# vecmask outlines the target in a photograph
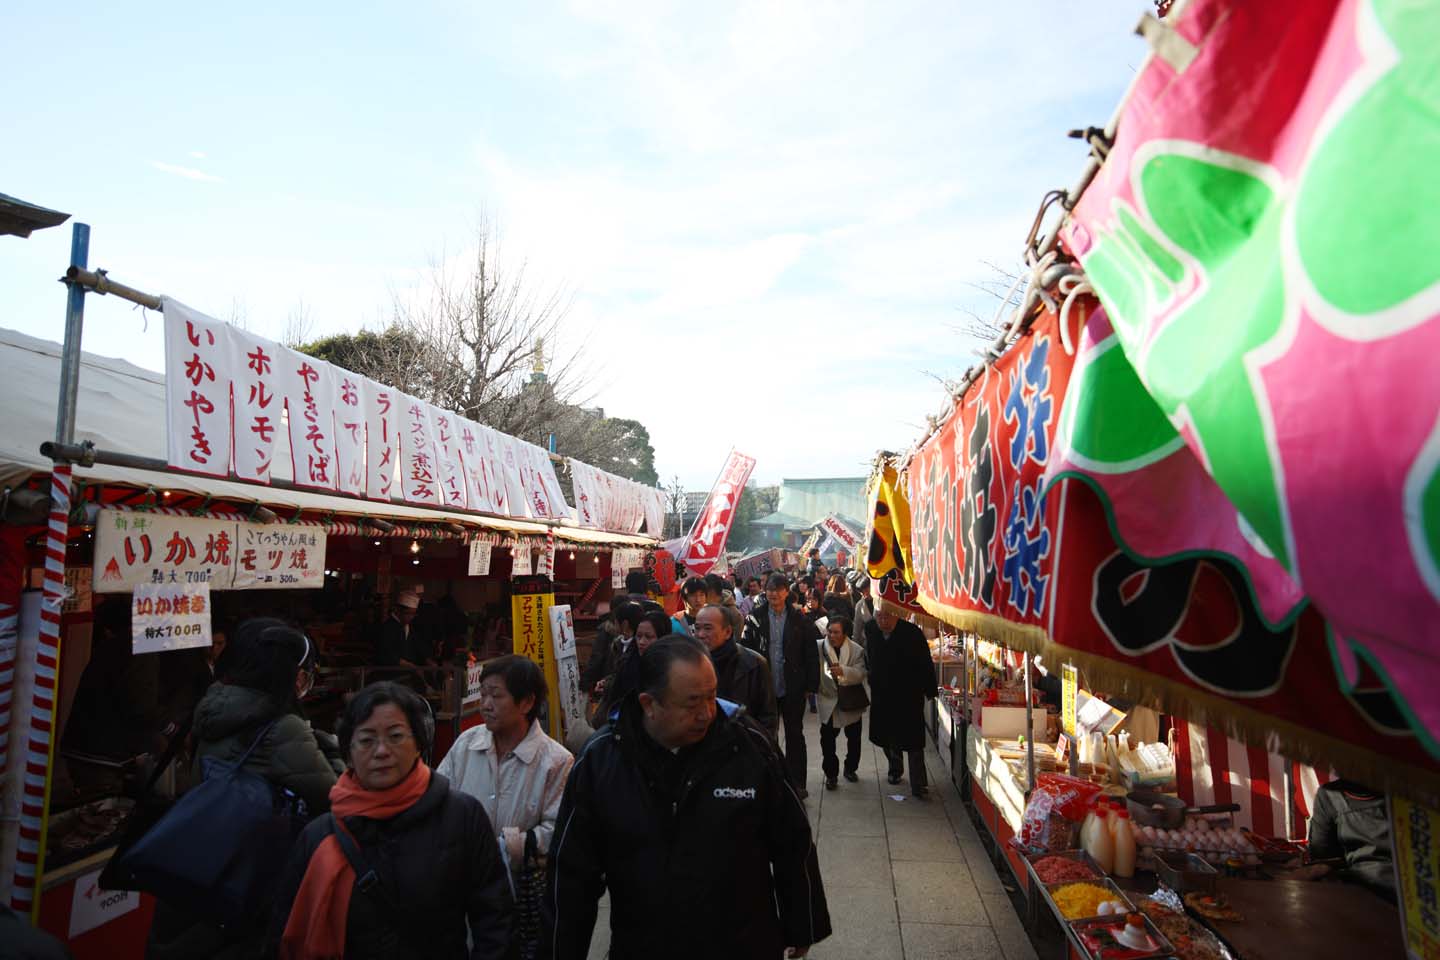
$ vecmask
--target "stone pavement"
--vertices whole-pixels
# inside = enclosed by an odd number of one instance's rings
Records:
[[[1036,953],[932,744],[927,746],[926,760],[931,786],[930,799],[918,802],[909,796],[908,779],[893,787],[885,781],[886,762],[882,751],[863,740],[859,784],[840,780],[837,791],[824,790],[817,718],[806,712],[810,796],[806,803],[817,838],[819,860],[834,933],[808,954],[818,960],[1035,960]],[[593,960],[605,957],[609,938],[607,905],[603,901],[591,952]]]

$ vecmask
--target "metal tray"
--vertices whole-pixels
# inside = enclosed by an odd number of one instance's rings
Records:
[[[1092,952],[1086,945],[1082,935],[1085,930],[1092,927],[1117,922],[1115,917],[1096,917],[1071,922],[1068,929],[1072,942],[1082,955],[1097,960],[1104,960],[1104,955]],[[1175,948],[1144,914],[1137,914],[1142,918],[1147,932],[1155,946],[1151,951],[1138,952],[1133,955],[1136,959],[1143,957],[1163,957],[1171,955]],[[1125,922],[1123,916],[1119,922]]]
[[[1178,855],[1172,851],[1156,851],[1154,858],[1156,872],[1161,882],[1175,890],[1183,892],[1201,892],[1214,895],[1219,872],[1202,857],[1192,853]],[[1181,865],[1171,864],[1170,859],[1179,860]]]
[[[1032,851],[1022,848],[1017,843],[1016,848],[1025,862],[1028,879],[1032,889],[1048,885],[1035,873],[1034,863],[1040,860],[1055,857],[1071,860],[1084,864],[1092,870],[1096,880],[1106,879],[1106,874],[1092,857],[1082,849],[1058,851]]]
[[[1125,905],[1126,912],[1130,912],[1135,910],[1134,902],[1111,880],[1103,875],[1095,879],[1084,881],[1067,881],[1059,883],[1044,885],[1045,898],[1054,914],[1063,926],[1076,920],[1083,920],[1096,919],[1096,917],[1089,917],[1069,918],[1065,917],[1053,899],[1052,892],[1076,882],[1092,883],[1107,888],[1113,895],[1113,899],[1119,901]]]

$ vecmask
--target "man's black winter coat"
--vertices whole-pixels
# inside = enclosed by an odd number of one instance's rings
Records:
[[[908,621],[899,621],[889,637],[884,637],[877,622],[873,620],[865,625],[866,640],[865,645],[871,699],[869,737],[872,743],[885,748],[910,751],[923,749],[925,745],[924,700],[936,696],[938,682],[928,644],[921,629]]]
[[[703,741],[672,755],[643,732],[638,701],[632,696],[622,705],[618,721],[594,734],[571,770],[550,855],[548,909],[555,925],[555,960],[583,960],[588,955],[600,895],[610,889],[611,957],[635,960],[681,956],[698,958],[779,957],[786,946],[809,946],[832,932],[806,810],[790,786],[768,734],[742,714],[733,718],[721,709]]]
[[[800,609],[792,605],[787,608],[784,630],[784,654],[785,690],[787,696],[818,693],[820,680],[820,663],[818,644],[822,634]],[[747,617],[740,643],[766,658],[773,673],[775,660],[772,651],[774,639],[770,637],[770,621],[768,605],[760,605]]]

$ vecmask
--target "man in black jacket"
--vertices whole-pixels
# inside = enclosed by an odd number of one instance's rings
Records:
[[[789,604],[789,585],[784,573],[774,572],[766,580],[767,605],[753,611],[747,619],[740,643],[764,656],[770,665],[777,703],[785,737],[784,747],[786,766],[799,795],[806,798],[807,757],[803,721],[808,695],[818,693],[820,680],[819,649],[820,631],[804,613]]]
[[[928,780],[924,759],[925,733],[924,717],[925,699],[935,699],[938,683],[935,669],[923,631],[913,623],[902,620],[889,608],[881,606],[865,629],[867,640],[865,644],[871,696],[870,721],[870,741],[884,749],[888,764],[888,782],[894,786],[902,779],[904,761],[908,760],[911,791],[917,799],[927,796]]]
[[[583,960],[588,955],[600,896],[609,887],[612,956],[646,959],[683,955],[700,958],[803,956],[831,930],[814,844],[804,808],[788,782],[768,735],[749,719],[717,708],[715,671],[703,646],[689,637],[669,636],[653,644],[641,658],[641,685],[622,705],[618,721],[593,736],[571,769],[549,858],[547,903],[555,932],[554,960]]]
[[[718,697],[746,708],[749,715],[769,731],[772,737],[778,737],[779,718],[769,666],[763,657],[738,643],[736,636],[745,621],[734,607],[711,604],[700,609],[696,616],[695,635],[708,649],[717,674]]]

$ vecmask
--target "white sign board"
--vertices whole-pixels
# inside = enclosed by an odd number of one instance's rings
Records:
[[[134,589],[132,597],[132,648],[134,653],[140,654],[196,647],[209,647],[211,643],[211,613],[209,583],[165,584],[139,584]]]
[[[101,889],[97,883],[102,871],[96,871],[76,878],[73,889],[69,928],[69,937],[73,938],[96,928],[138,908],[140,904],[140,893],[136,891],[110,890]]]
[[[481,678],[483,671],[483,665],[479,662],[472,662],[467,665],[466,690],[462,702],[468,704],[479,700],[481,696]]]
[[[488,576],[490,572],[491,556],[493,546],[490,542],[476,539],[470,542],[469,547],[468,576]]]
[[[563,714],[564,727],[568,731],[573,731],[585,723],[585,698],[580,690],[577,646],[571,605],[553,605],[548,611],[559,686],[559,701]]]
[[[91,589],[98,593],[130,592],[140,584],[207,584],[213,589],[319,588],[323,582],[327,535],[324,529],[314,525],[262,524],[226,519],[188,517],[109,509],[100,511],[97,522]]]
[[[532,575],[531,552],[529,544],[516,544],[511,546],[512,562],[512,577]]]

